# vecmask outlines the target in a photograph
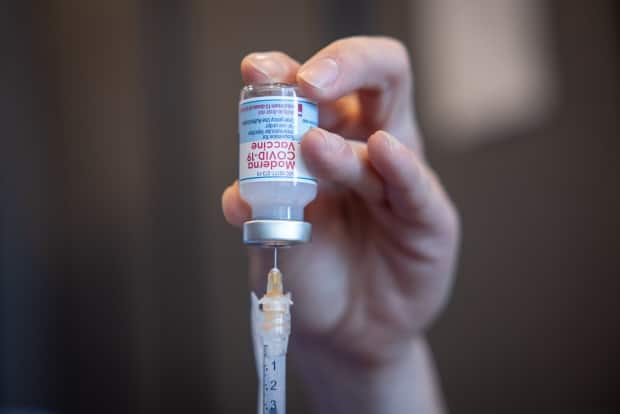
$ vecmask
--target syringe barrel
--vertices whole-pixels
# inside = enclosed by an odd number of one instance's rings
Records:
[[[273,413],[284,414],[286,409],[285,399],[286,395],[286,356],[290,331],[290,314],[288,310],[290,299],[286,296],[282,296],[273,301],[263,302],[263,320],[260,333],[263,348],[262,391],[262,406],[263,414],[269,414]],[[264,308],[281,309],[284,304],[284,310],[266,310]],[[282,303],[278,304],[278,299],[282,299]],[[265,300],[274,298],[262,298]]]

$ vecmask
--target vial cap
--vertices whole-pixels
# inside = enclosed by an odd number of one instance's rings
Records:
[[[305,221],[287,220],[263,220],[259,219],[245,222],[243,226],[243,241],[245,244],[260,245],[268,247],[287,246],[309,242],[311,239],[311,224]]]

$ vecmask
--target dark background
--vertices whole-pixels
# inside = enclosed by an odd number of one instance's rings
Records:
[[[236,108],[240,86],[238,63],[248,51],[281,49],[302,61],[332,39],[358,33],[380,33],[398,37],[408,45],[417,68],[416,52],[427,45],[409,27],[420,1],[265,1],[261,2],[159,1],[59,1],[4,2],[0,16],[0,232],[0,409],[34,408],[63,413],[255,412],[256,383],[249,333],[249,293],[245,255],[238,231],[226,225],[220,211],[220,192],[237,175]],[[463,151],[445,147],[425,120],[425,100],[432,92],[422,73],[416,78],[418,105],[429,156],[462,213],[464,234],[461,264],[451,304],[429,333],[449,406],[454,413],[619,412],[620,359],[620,256],[618,252],[620,225],[618,99],[618,9],[615,1],[541,1],[547,11],[560,100],[547,121],[532,128],[500,131],[500,138]],[[289,413],[309,413],[294,371],[289,382]]]

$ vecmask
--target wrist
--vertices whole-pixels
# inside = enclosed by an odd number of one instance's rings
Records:
[[[355,412],[361,414],[381,413],[385,414],[409,412],[414,413],[441,413],[445,412],[430,350],[424,338],[419,337],[409,342],[399,357],[380,364],[364,364],[356,360],[349,360],[341,354],[332,354],[326,349],[315,349],[302,343],[292,347],[291,353],[305,383],[308,395],[315,406],[317,412],[346,413]]]

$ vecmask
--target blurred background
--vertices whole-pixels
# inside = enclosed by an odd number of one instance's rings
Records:
[[[65,413],[255,412],[256,382],[249,332],[249,292],[245,254],[239,231],[226,225],[220,210],[220,193],[237,176],[237,109],[240,59],[251,51],[282,50],[303,61],[331,40],[354,34],[386,34],[402,40],[410,50],[416,74],[416,103],[429,157],[462,213],[464,235],[460,268],[451,304],[429,333],[448,405],[453,413],[618,412],[620,375],[620,261],[618,87],[618,4],[612,0],[581,1],[491,0],[421,0],[189,1],[44,1],[5,1],[0,18],[0,360],[0,412],[28,409]],[[310,413],[293,367],[289,379],[289,413]]]

